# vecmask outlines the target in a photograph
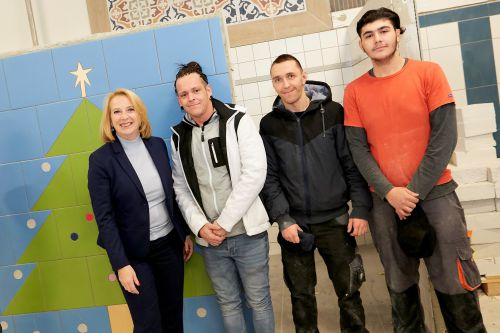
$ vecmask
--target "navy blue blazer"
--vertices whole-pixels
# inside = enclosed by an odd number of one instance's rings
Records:
[[[117,270],[125,266],[139,261],[147,256],[149,252],[150,236],[149,206],[142,185],[119,140],[105,144],[90,155],[89,160],[88,185],[93,209],[99,231],[97,244],[106,250],[113,269]],[[152,137],[143,141],[159,173],[166,197],[166,203],[170,218],[180,238],[184,240],[190,231],[181,214],[176,202],[173,187],[172,175],[166,144],[161,138]]]

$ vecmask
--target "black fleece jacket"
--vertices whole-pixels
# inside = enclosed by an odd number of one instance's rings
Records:
[[[296,223],[301,225],[321,223],[342,215],[348,211],[348,201],[352,200],[352,217],[367,219],[372,205],[372,201],[367,184],[355,166],[345,138],[343,121],[344,117],[342,106],[332,100],[331,90],[326,83],[315,81],[306,81],[305,92],[311,100],[309,107],[303,112],[298,114],[285,109],[279,96],[275,100],[273,110],[261,120],[260,131],[266,150],[268,166],[267,177],[261,195],[271,220],[277,222],[281,227]]]

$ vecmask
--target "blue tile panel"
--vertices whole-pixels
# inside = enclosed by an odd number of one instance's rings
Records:
[[[37,111],[43,146],[43,151],[44,155],[47,154],[50,149],[63,130],[66,125],[73,114],[82,101],[80,98],[73,100],[43,105],[37,107]]]
[[[62,100],[82,97],[79,83],[75,88],[77,77],[70,72],[76,71],[79,62],[83,69],[92,69],[86,74],[91,84],[86,86],[86,90],[87,96],[106,93],[109,88],[103,50],[101,41],[91,42],[67,47],[54,49],[52,52],[54,61],[54,65],[59,89]]]
[[[14,325],[14,320],[12,316],[0,316],[0,322],[5,322],[6,326],[7,324],[7,329],[3,330],[3,333],[16,333],[16,331]]]
[[[59,100],[59,97],[51,51],[42,51],[4,59],[4,71],[9,95],[12,108],[20,108],[53,102]]]
[[[463,63],[465,83],[467,89],[496,84],[497,82],[493,49],[492,43],[491,39],[472,43],[461,44],[461,50]]]
[[[58,313],[54,312],[44,312],[42,313],[36,313],[21,315],[14,316],[12,317],[14,321],[17,332],[38,332],[42,333],[47,332],[55,333],[62,332],[62,329]],[[73,330],[73,332],[78,332],[78,330]]]
[[[26,264],[22,265],[18,265],[6,266],[0,267],[0,285],[2,288],[2,293],[0,293],[0,313],[4,312],[11,301],[15,296],[17,292],[22,286],[28,277],[34,269],[36,265],[34,264]]]
[[[14,265],[23,254],[44,223],[51,211],[42,211],[24,214],[4,216],[0,217],[0,266]]]
[[[23,213],[28,211],[28,204],[24,180],[20,164],[16,163],[17,164],[9,164],[0,166],[0,216],[10,214]]]
[[[224,34],[221,19],[215,18],[210,20],[209,21],[210,37],[211,39],[213,56],[215,65],[215,69],[216,73],[227,73],[228,71],[227,57],[225,51],[224,41],[223,38]]]
[[[491,3],[457,9],[453,9],[436,13],[421,15],[418,18],[419,24],[421,28],[441,24],[460,21],[473,19],[491,16],[493,15],[500,14],[500,2],[496,1]]]
[[[7,86],[4,73],[3,66],[3,61],[0,61],[0,111],[6,110],[6,109],[10,108],[10,102],[8,94]]]
[[[120,87],[129,88],[137,88],[161,83],[161,79],[155,42],[155,37],[153,31],[147,31],[104,40],[102,41],[107,69],[110,88],[113,90]],[[168,47],[174,48],[172,44]],[[170,32],[170,29],[165,30]]]
[[[460,41],[462,44],[465,43],[476,42],[484,40],[491,40],[491,32],[490,21],[488,17],[482,18],[463,21],[458,22],[459,31],[460,37]]]
[[[155,30],[155,34],[161,71],[164,82],[173,82],[178,69],[178,64],[184,64],[190,61],[196,61],[202,66],[203,72],[207,75],[215,74],[215,67],[210,39],[210,33],[208,21],[200,21],[185,25],[172,26],[168,29]]]
[[[6,163],[43,157],[42,147],[39,128],[35,109],[31,107],[26,109],[11,111],[5,111],[0,113],[0,132],[2,135],[0,142],[0,163]]]
[[[59,156],[51,158],[29,161],[22,163],[23,176],[26,184],[26,194],[28,201],[29,207],[33,207],[39,199],[50,182],[55,175],[66,158],[66,156]]]
[[[77,328],[86,328],[83,332],[88,332],[111,333],[111,329],[109,321],[109,315],[106,307],[96,307],[92,308],[84,308],[73,310],[68,310],[59,312],[60,320],[63,327],[63,333],[71,333],[81,331]]]
[[[208,77],[209,82],[212,87],[212,96],[224,102],[228,103],[232,103],[231,88],[231,83],[228,74],[218,74],[220,75],[215,75]]]

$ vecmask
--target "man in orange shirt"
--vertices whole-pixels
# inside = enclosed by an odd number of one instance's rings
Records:
[[[450,170],[446,168],[456,144],[457,136],[455,106],[451,90],[442,70],[437,64],[402,58],[398,51],[398,43],[404,30],[396,13],[386,8],[380,8],[365,13],[357,23],[357,32],[360,38],[360,46],[372,61],[373,69],[352,82],[346,89],[344,100],[346,133],[354,160],[372,190],[373,206],[370,229],[386,273],[386,281],[391,299],[393,320],[395,332],[427,332],[420,303],[418,284],[419,255],[413,256],[406,250],[407,244],[398,242],[398,229],[409,220],[416,221],[418,215],[426,215],[422,219],[435,230],[435,246],[432,254],[424,259],[439,301],[448,332],[486,332],[474,290],[480,286],[480,276],[472,257],[464,214],[454,190],[458,186],[452,179]]]

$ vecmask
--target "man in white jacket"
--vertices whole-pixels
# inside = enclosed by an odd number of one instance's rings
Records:
[[[179,206],[186,221],[195,235],[205,262],[206,269],[214,287],[223,317],[226,332],[233,333],[246,332],[241,292],[245,293],[246,300],[252,309],[254,330],[260,333],[274,332],[274,319],[269,286],[269,247],[267,231],[270,225],[268,217],[259,195],[265,181],[267,169],[265,150],[261,138],[250,117],[244,113],[244,108],[224,103],[212,98],[212,91],[207,78],[198,62],[191,62],[180,67],[176,76],[175,89],[179,104],[186,114],[181,122],[173,128],[172,150],[174,187]]]

